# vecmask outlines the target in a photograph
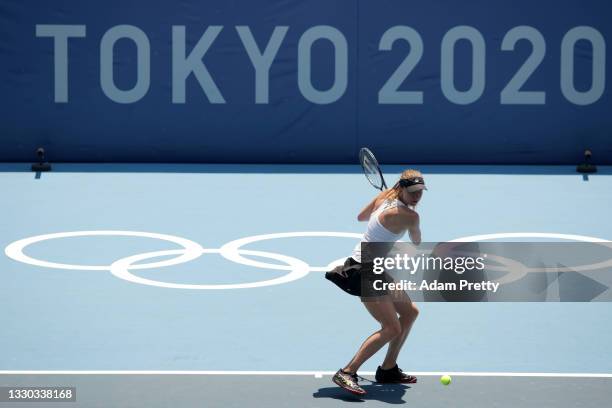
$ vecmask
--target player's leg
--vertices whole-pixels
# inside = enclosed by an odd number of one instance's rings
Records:
[[[399,320],[401,327],[401,332],[397,337],[393,338],[389,344],[388,350],[384,362],[383,360],[382,369],[388,369],[393,367],[396,365],[398,356],[401,349],[417,317],[419,312],[417,307],[406,294],[405,292],[399,290],[400,294],[397,299],[394,299],[393,304],[395,310],[399,316]]]
[[[382,382],[404,382],[411,383],[416,382],[416,377],[410,376],[403,373],[397,365],[397,360],[402,347],[419,313],[417,306],[410,299],[405,292],[401,291],[395,295],[393,303],[394,308],[399,316],[399,320],[401,327],[401,333],[396,337],[391,340],[383,363],[377,371],[377,381]]]
[[[367,300],[363,302],[364,305],[369,312],[381,325],[381,329],[369,336],[363,343],[353,358],[344,369],[345,372],[356,373],[361,365],[390,341],[401,334],[402,327],[397,315],[395,307],[392,301],[387,295],[373,300]]]
[[[333,382],[350,392],[355,394],[362,395],[367,392],[359,386],[356,373],[360,366],[392,339],[401,333],[401,325],[397,316],[393,303],[387,296],[372,300],[364,300],[363,303],[372,316],[381,324],[381,329],[368,337],[361,346],[351,361],[342,369],[337,372],[332,379]]]

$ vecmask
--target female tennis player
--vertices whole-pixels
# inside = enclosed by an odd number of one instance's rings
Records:
[[[361,242],[397,242],[407,231],[412,242],[417,245],[421,243],[421,233],[419,225],[419,216],[415,209],[426,189],[422,174],[416,170],[409,169],[403,172],[398,182],[392,188],[382,191],[358,215],[358,221],[368,221],[367,229],[361,241],[355,248],[352,254],[343,265],[326,274],[326,277],[348,293],[360,297],[366,309],[380,323],[381,328],[366,339],[349,363],[334,375],[333,382],[352,393],[363,396],[366,392],[358,383],[357,371],[362,364],[388,343],[389,345],[385,359],[376,371],[376,381],[380,383],[416,383],[416,377],[404,373],[397,365],[397,358],[402,347],[418,314],[418,309],[404,291],[396,291],[392,294],[381,292],[363,297],[360,276],[365,264],[361,265]]]

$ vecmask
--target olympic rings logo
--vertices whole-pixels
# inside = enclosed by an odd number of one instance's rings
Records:
[[[199,244],[188,239],[171,235],[147,232],[125,231],[103,231],[78,231],[47,234],[30,237],[13,242],[5,248],[5,254],[13,260],[27,264],[46,268],[72,270],[108,271],[116,277],[130,282],[152,286],[179,289],[216,290],[253,288],[277,285],[299,280],[312,272],[326,272],[343,263],[346,257],[334,260],[323,266],[312,266],[300,259],[286,255],[264,251],[244,249],[246,245],[268,240],[301,237],[327,237],[361,239],[362,234],[345,232],[292,232],[255,235],[231,241],[218,248],[204,248]],[[163,250],[143,253],[121,258],[108,265],[86,265],[58,263],[34,258],[23,253],[27,247],[36,243],[62,238],[89,237],[93,236],[122,236],[152,238],[179,245],[183,249]],[[167,267],[181,264],[195,260],[204,254],[218,254],[229,261],[257,268],[288,271],[285,275],[272,279],[245,283],[225,284],[182,284],[149,279],[137,276],[132,271]],[[464,237],[455,239],[447,242],[476,242],[503,239],[527,238],[552,239],[597,243],[612,248],[612,242],[600,238],[578,235],[550,233],[499,233]],[[515,260],[495,255],[492,259],[502,266],[491,266],[490,270],[498,270],[510,272],[497,281],[501,283],[507,283],[520,279],[528,273],[557,271],[557,268],[530,268]],[[590,271],[612,266],[612,259],[606,261],[572,268],[575,271]],[[244,256],[251,256],[270,259],[283,264],[277,264],[257,261]],[[168,260],[144,263],[140,262],[168,256],[176,256]]]

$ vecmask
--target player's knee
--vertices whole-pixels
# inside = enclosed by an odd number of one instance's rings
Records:
[[[411,315],[413,316],[413,320],[414,320],[418,317],[419,313],[419,309],[416,304],[412,303],[411,306]]]
[[[389,323],[383,327],[383,331],[385,335],[388,339],[391,339],[396,337],[400,335],[402,331],[402,328],[399,320],[393,320],[395,321]]]
[[[412,304],[409,309],[405,311],[401,314],[399,318],[403,326],[406,326],[414,322],[418,316],[419,312],[419,310],[416,305]]]
[[[410,310],[406,311],[406,312],[399,315],[399,320],[401,324],[401,326],[404,331],[409,329],[417,318],[419,312],[417,307],[415,306],[410,308]]]

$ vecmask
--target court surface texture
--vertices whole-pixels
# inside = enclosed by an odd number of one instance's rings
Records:
[[[612,397],[612,303],[604,301],[580,302],[529,302],[419,303],[421,313],[399,358],[400,367],[419,376],[419,383],[409,386],[362,382],[368,394],[360,400],[332,384],[329,377],[349,360],[363,340],[379,327],[356,298],[346,295],[322,276],[333,263],[348,256],[366,227],[355,218],[376,192],[366,181],[359,166],[241,165],[136,165],[56,164],[50,173],[31,173],[26,164],[0,164],[1,211],[0,252],[0,387],[67,386],[76,387],[76,402],[54,403],[54,407],[278,406],[287,407],[328,407],[362,401],[364,407],[406,403],[413,407],[576,407],[603,407]],[[418,208],[424,241],[437,242],[462,238],[495,239],[612,240],[612,168],[600,166],[598,174],[582,176],[569,166],[420,166],[429,186]],[[385,348],[364,365],[359,374],[372,379]],[[397,178],[404,166],[383,166],[388,183]],[[440,385],[438,378],[447,372],[454,377],[450,386]],[[602,272],[600,284],[612,287],[610,270]],[[42,406],[38,403],[17,403],[19,407]]]

